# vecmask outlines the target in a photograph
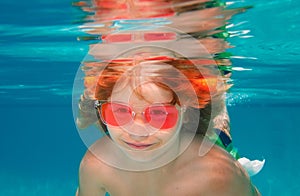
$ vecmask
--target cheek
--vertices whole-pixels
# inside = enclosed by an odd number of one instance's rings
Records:
[[[154,134],[155,137],[160,139],[161,140],[166,141],[170,139],[176,132],[176,129],[170,129],[166,130],[161,131],[163,130],[158,131],[156,134]]]
[[[107,128],[110,135],[113,140],[115,140],[120,137],[121,137],[124,132],[120,129],[115,127],[112,127],[108,126]]]

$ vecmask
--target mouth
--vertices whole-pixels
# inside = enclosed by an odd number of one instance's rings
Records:
[[[150,147],[155,145],[155,143],[151,144],[134,143],[126,142],[124,141],[125,144],[131,148],[141,150],[149,149]]]

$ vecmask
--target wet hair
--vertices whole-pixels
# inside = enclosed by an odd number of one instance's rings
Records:
[[[202,70],[206,70],[206,77],[200,71],[191,61],[187,60],[171,60],[165,61],[149,61],[151,60],[142,61],[137,64],[131,63],[124,68],[124,65],[111,63],[101,72],[95,90],[95,99],[100,100],[107,100],[111,95],[113,88],[118,80],[118,84],[126,84],[130,79],[132,83],[142,84],[141,78],[145,81],[149,81],[164,89],[170,90],[181,97],[186,100],[185,105],[197,108],[203,108],[214,98],[216,94],[221,92],[221,88],[218,89],[218,83],[222,82],[215,76],[208,72],[209,68],[201,68]],[[191,100],[192,95],[196,95],[196,100]]]

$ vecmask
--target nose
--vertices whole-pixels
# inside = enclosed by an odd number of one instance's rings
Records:
[[[144,115],[144,113],[143,112],[139,113],[137,113],[133,112],[132,115],[132,116],[134,123],[138,124],[142,126],[145,125],[146,121]]]
[[[136,120],[128,127],[126,127],[126,131],[131,137],[147,137],[151,134],[149,130],[147,128],[145,124],[146,123],[141,122],[137,122]],[[142,138],[138,138],[140,139]]]
[[[126,127],[125,130],[132,138],[137,140],[141,140],[150,135],[151,135],[151,131],[152,132],[147,125],[147,123],[144,117],[143,113],[133,113],[133,123]]]

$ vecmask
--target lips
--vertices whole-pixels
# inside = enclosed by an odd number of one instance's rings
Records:
[[[146,149],[154,145],[155,144],[150,144],[136,143],[132,143],[123,141],[131,148],[138,149],[142,150],[140,149]]]

